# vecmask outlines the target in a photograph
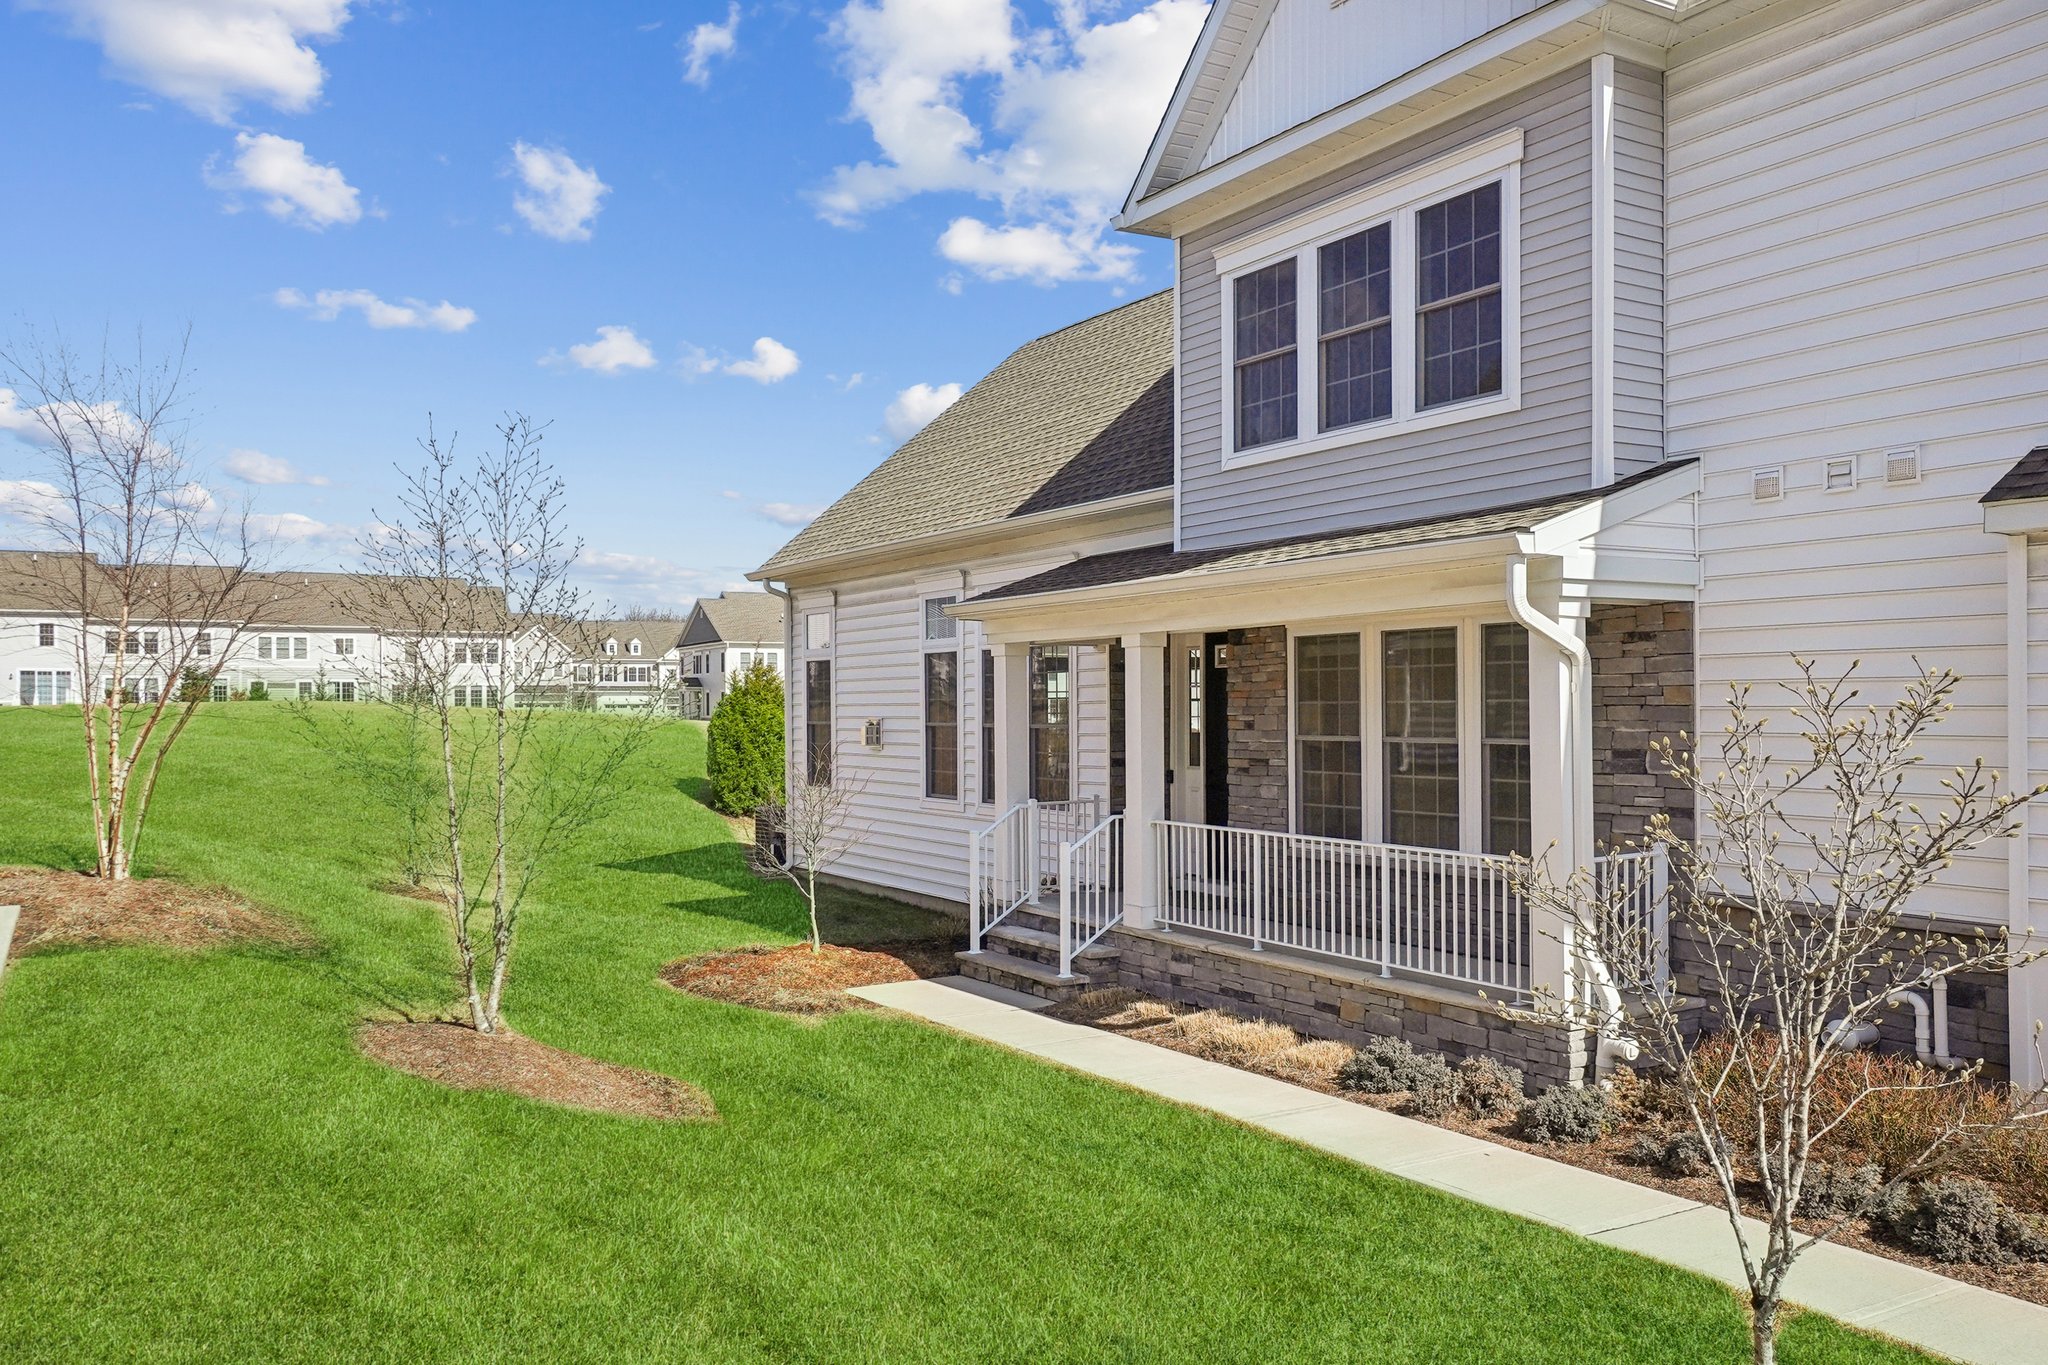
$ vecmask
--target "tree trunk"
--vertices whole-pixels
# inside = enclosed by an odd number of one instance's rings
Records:
[[[1780,1306],[1775,1297],[1756,1296],[1752,1301],[1752,1365],[1775,1365],[1777,1320]]]
[[[811,925],[811,941],[814,954],[821,951],[821,937],[818,910],[816,870],[811,866],[807,871],[807,882],[806,893]]]

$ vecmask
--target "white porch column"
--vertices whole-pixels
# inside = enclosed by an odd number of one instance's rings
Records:
[[[2008,744],[2006,790],[2028,791],[2038,779],[2032,763],[2032,576],[2028,534],[2007,535],[2007,716]],[[2010,1080],[2023,1093],[2043,1084],[2043,1053],[2048,1051],[2048,1035],[2042,1038],[2037,1052],[2035,1028],[2048,1020],[2048,958],[2010,967],[2007,976]],[[2021,811],[2021,832],[2008,842],[2008,944],[2017,954],[2047,948],[2048,925],[2034,922],[2032,840],[2048,826],[2040,801]]]
[[[991,665],[994,669],[995,745],[995,794],[998,811],[1007,811],[1027,800],[1030,794],[1029,646],[1021,643],[994,642],[990,645]]]
[[[1585,616],[1577,603],[1559,602],[1557,588],[1529,587],[1529,638],[1532,850],[1558,884],[1593,863],[1591,705],[1589,669],[1584,651]],[[1570,925],[1557,915],[1532,907],[1530,914],[1531,989],[1567,1000],[1577,986]]]
[[[1166,653],[1168,638],[1163,632],[1124,635],[1125,786],[1123,918],[1133,928],[1150,928],[1159,903],[1158,874],[1151,823],[1166,818],[1166,720],[1162,712],[1166,697]]]

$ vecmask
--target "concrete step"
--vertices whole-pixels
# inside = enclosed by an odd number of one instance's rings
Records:
[[[1049,964],[1013,955],[992,946],[979,953],[963,952],[956,954],[961,974],[970,978],[1055,1001],[1065,1000],[1089,990],[1114,983],[1114,971],[1097,976],[1082,970],[1078,961],[1075,975],[1065,978],[1059,976],[1056,962]]]

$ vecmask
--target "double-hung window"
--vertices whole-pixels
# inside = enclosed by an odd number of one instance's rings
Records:
[[[1071,659],[1066,646],[1036,646],[1031,649],[1029,671],[1031,760],[1030,796],[1042,802],[1065,802],[1071,799]]]
[[[1388,842],[1413,846],[1452,849],[1459,848],[1458,632],[1455,627],[1387,631],[1383,639],[1384,795]]]
[[[351,637],[336,637],[332,643],[333,651],[337,656],[344,657],[354,656],[355,650],[355,640]]]
[[[37,628],[38,632],[38,647],[47,648],[54,647],[56,643],[56,627],[54,623],[40,623]]]
[[[980,718],[981,746],[980,799],[983,804],[993,804],[996,799],[995,775],[996,739],[995,664],[992,650],[984,649],[980,653]]]
[[[1485,852],[1528,855],[1532,852],[1531,815],[1532,786],[1529,715],[1529,649],[1527,632],[1518,625],[1503,622],[1482,627],[1482,774],[1484,785]]]
[[[958,623],[944,611],[958,600],[950,596],[923,599],[924,794],[927,798],[953,800],[959,795],[959,664]]]
[[[1301,636],[1296,639],[1295,687],[1299,833],[1315,836],[1348,839],[1360,839],[1363,820],[1363,763],[1360,640],[1356,633]]]
[[[1511,130],[1342,197],[1323,207],[1222,245],[1214,258],[1223,281],[1224,339],[1230,362],[1227,465],[1338,447],[1511,410],[1519,406],[1519,179],[1522,133]]]

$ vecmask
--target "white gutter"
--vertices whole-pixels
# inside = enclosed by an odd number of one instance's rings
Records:
[[[1569,680],[1566,701],[1567,724],[1561,748],[1565,781],[1572,812],[1573,847],[1564,850],[1568,864],[1577,859],[1579,838],[1590,831],[1591,814],[1582,795],[1588,789],[1578,769],[1591,758],[1590,736],[1581,736],[1581,706],[1590,685],[1590,651],[1578,634],[1536,608],[1528,596],[1529,554],[1519,552],[1508,559],[1506,578],[1507,606],[1516,621],[1554,646],[1566,660]],[[1606,1021],[1599,1030],[1594,1058],[1596,1079],[1609,1075],[1615,1060],[1634,1061],[1640,1054],[1640,1044],[1620,1031],[1626,1005],[1599,955],[1583,953],[1574,943],[1573,955],[1587,973],[1589,984],[1599,992]],[[1565,876],[1574,876],[1579,869],[1568,865]]]

